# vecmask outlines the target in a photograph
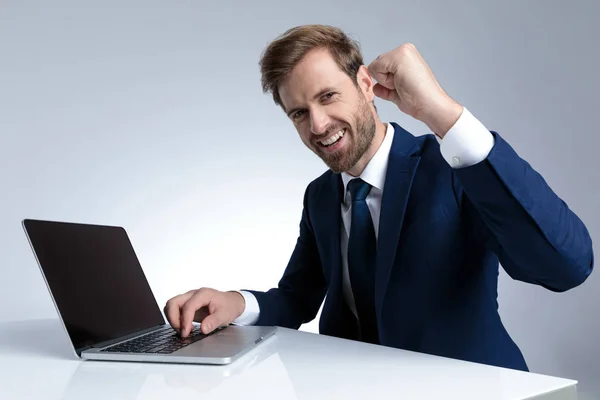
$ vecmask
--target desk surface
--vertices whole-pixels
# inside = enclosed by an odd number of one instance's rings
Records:
[[[0,324],[0,399],[135,399],[139,400],[172,398],[259,399],[361,399],[393,397],[407,399],[513,400],[517,399],[558,400],[576,398],[576,381],[465,362],[334,338],[305,332],[279,328],[278,333],[232,364],[225,366],[213,366],[82,361],[75,356],[62,326],[58,320],[39,320],[4,323]]]

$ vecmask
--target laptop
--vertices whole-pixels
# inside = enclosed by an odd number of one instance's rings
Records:
[[[187,338],[181,338],[165,319],[152,292],[126,231],[123,227],[28,219],[24,219],[22,224],[55,306],[77,356],[83,359],[92,360],[208,364],[229,364],[258,345],[276,332],[277,327],[231,325],[218,328],[208,334],[203,334],[197,324]]]

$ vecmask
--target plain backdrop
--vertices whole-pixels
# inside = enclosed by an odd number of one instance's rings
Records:
[[[125,226],[161,308],[170,297],[193,288],[207,286],[223,290],[249,288],[265,290],[276,285],[291,254],[298,232],[303,194],[307,184],[325,170],[325,165],[302,144],[290,121],[261,90],[258,60],[267,43],[290,27],[308,22],[336,25],[360,42],[366,63],[407,41],[414,42],[447,92],[464,105],[490,129],[497,130],[539,173],[588,226],[593,240],[600,237],[600,174],[598,170],[600,89],[598,44],[600,7],[596,1],[400,1],[396,0],[283,2],[274,0],[245,2],[130,0],[85,2],[72,0],[39,1],[3,0],[0,7],[0,320],[55,317],[56,312],[20,224],[23,217]],[[499,293],[500,312],[508,330],[522,350],[532,371],[580,380],[581,399],[600,397],[600,278],[597,271],[581,286],[562,295],[510,279],[502,270]],[[380,100],[376,103],[383,121],[396,121],[416,135],[429,133],[426,126],[401,113],[396,107]],[[300,329],[317,333],[317,319]]]

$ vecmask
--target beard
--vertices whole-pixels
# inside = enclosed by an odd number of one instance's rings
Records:
[[[354,167],[371,145],[376,129],[376,123],[367,103],[365,99],[361,96],[358,108],[353,122],[355,129],[349,139],[351,139],[346,146],[333,154],[329,154],[319,151],[316,153],[334,173],[339,173],[347,171]],[[348,135],[352,129],[350,127],[345,134]]]

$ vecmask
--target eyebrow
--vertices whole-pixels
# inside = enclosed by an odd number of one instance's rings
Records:
[[[327,93],[334,91],[336,90],[332,87],[326,87],[318,92],[317,94],[313,96],[313,99],[316,99]],[[288,117],[295,112],[302,109],[303,108],[297,107],[287,112],[287,115]]]

